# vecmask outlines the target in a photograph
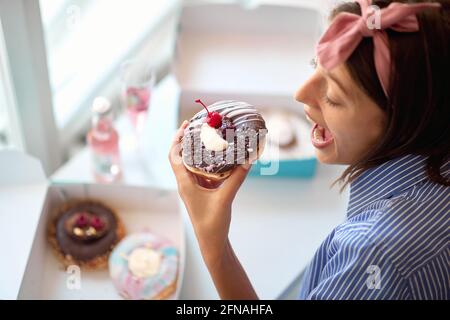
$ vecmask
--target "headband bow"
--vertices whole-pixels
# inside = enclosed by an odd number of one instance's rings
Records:
[[[387,7],[380,10],[375,7],[370,5],[371,0],[355,0],[360,4],[362,16],[345,12],[338,14],[320,40],[316,49],[317,58],[322,67],[329,70],[346,61],[357,47],[364,37],[372,37],[374,45],[374,61],[377,73],[379,79],[385,94],[388,98],[388,93],[391,62],[388,39],[385,29],[392,29],[399,32],[415,32],[419,30],[419,26],[416,13],[429,8],[440,8],[440,3],[421,3],[409,4],[396,2],[392,3]]]

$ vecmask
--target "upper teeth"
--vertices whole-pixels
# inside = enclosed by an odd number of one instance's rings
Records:
[[[323,138],[321,129],[318,126],[314,131],[314,138],[317,140],[322,140],[322,138]]]

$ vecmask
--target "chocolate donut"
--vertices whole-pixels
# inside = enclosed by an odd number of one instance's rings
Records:
[[[214,181],[221,181],[227,178],[235,167],[241,164],[250,163],[258,158],[264,149],[267,131],[264,119],[255,107],[245,102],[233,101],[220,101],[213,104],[208,107],[209,113],[218,112],[222,118],[221,125],[217,128],[213,128],[206,123],[208,115],[207,110],[202,110],[196,114],[190,119],[188,127],[185,129],[182,141],[182,156],[183,162],[186,168],[195,174]]]
[[[84,201],[71,204],[66,204],[58,210],[56,219],[52,223],[50,229],[50,242],[52,243],[57,254],[65,265],[75,264],[94,269],[106,266],[108,256],[113,248],[124,235],[124,230],[121,223],[115,214],[111,209],[100,203],[91,201]]]

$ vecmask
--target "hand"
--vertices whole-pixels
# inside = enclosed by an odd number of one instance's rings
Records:
[[[187,209],[206,264],[214,264],[221,261],[220,260],[229,248],[228,235],[231,218],[231,213],[232,203],[236,194],[246,177],[251,165],[247,164],[239,165],[219,188],[215,189],[207,189],[199,186],[194,175],[184,167],[181,157],[181,139],[188,124],[185,120],[175,135],[169,154],[169,160],[176,178],[179,193]]]

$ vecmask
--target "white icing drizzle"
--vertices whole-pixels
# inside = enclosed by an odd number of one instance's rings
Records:
[[[237,118],[233,120],[233,124],[236,126],[237,126],[248,121],[265,121],[259,116],[243,116],[238,118]]]
[[[256,109],[242,108],[234,108],[230,110],[226,113],[223,114],[230,118],[233,118],[240,115],[249,114],[254,114],[255,110]]]
[[[249,104],[244,102],[233,101],[229,100],[230,101],[220,101],[208,106],[209,112],[219,112],[223,116],[230,118],[234,125],[240,125],[248,122],[252,122],[256,121],[259,122],[264,123],[263,119],[256,109],[256,108]],[[206,110],[202,110],[193,117],[194,121],[191,122],[191,124],[197,124],[197,121],[202,121],[199,119],[194,118],[202,117],[206,116],[207,112]]]

